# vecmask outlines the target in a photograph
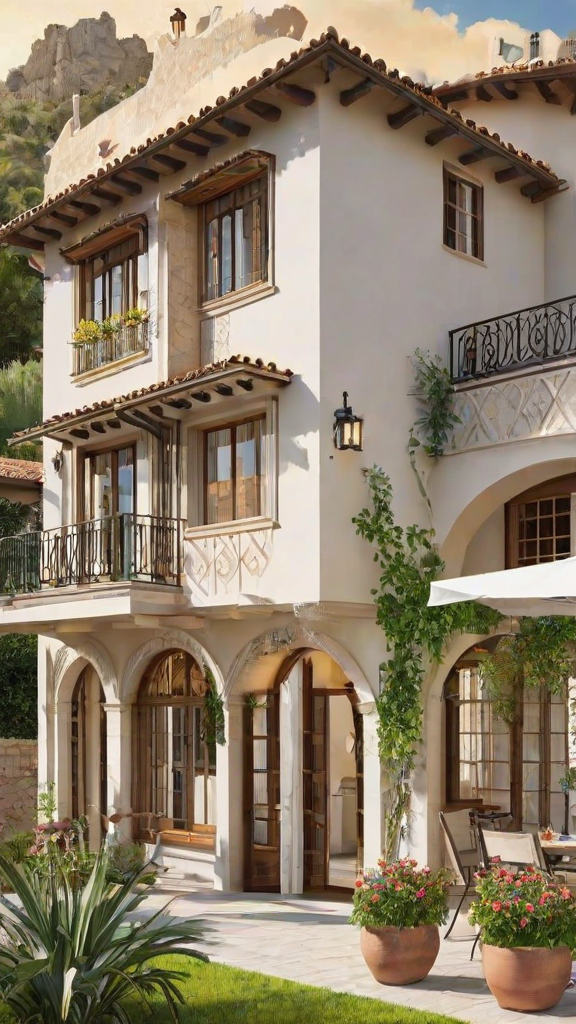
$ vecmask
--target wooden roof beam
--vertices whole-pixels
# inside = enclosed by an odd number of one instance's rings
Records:
[[[11,244],[19,247],[31,249],[35,251],[44,251],[44,242],[27,236],[20,233],[16,233],[11,236]]]
[[[174,172],[180,171],[186,167],[186,162],[169,155],[158,153],[152,157],[159,163],[167,167]]]
[[[78,222],[79,218],[75,216],[65,214],[58,210],[53,210],[48,216],[52,219],[54,219],[64,224],[69,227],[75,226]]]
[[[252,113],[264,120],[270,123],[277,123],[280,119],[282,115],[281,107],[256,99],[245,102],[244,107]]]
[[[205,157],[209,151],[209,147],[193,141],[186,138],[182,138],[174,143],[176,147],[182,150],[193,154],[200,157]]]
[[[541,191],[542,186],[538,181],[534,180],[529,183],[523,186],[520,190],[522,196],[526,197],[530,197],[534,196],[537,192]]]
[[[221,146],[227,144],[229,140],[227,136],[212,132],[204,128],[199,127],[195,127],[191,129],[194,134],[208,142],[210,145],[217,146]]]
[[[503,81],[494,81],[492,84],[501,95],[506,99],[510,100],[514,100],[518,99],[519,94],[516,90],[511,88]]]
[[[369,79],[365,79],[360,81],[352,87],[340,92],[340,104],[345,107],[349,106],[356,101],[371,92],[375,85],[374,81]]]
[[[444,107],[451,103],[468,100],[468,91],[465,89],[459,89],[439,97]]]
[[[232,386],[224,383],[214,385],[214,389],[219,395],[228,397],[234,394]]]
[[[549,104],[561,105],[562,102],[560,97],[551,89],[549,84],[542,80],[535,80],[536,87],[542,98]]]
[[[142,192],[142,186],[136,182],[124,177],[119,174],[111,174],[111,181],[119,188],[130,196],[140,195]]]
[[[395,113],[390,114],[387,119],[389,126],[395,130],[397,130],[401,128],[423,114],[423,110],[419,107],[413,104],[410,104],[401,110]]]
[[[276,91],[282,94],[289,101],[299,106],[306,107],[311,105],[315,102],[316,94],[311,90],[292,83],[284,83],[278,82],[275,87]]]
[[[211,402],[212,396],[206,391],[200,391],[198,392],[192,392],[191,397],[197,401],[207,404],[207,403]]]
[[[72,436],[76,437],[82,440],[88,440],[90,436],[90,432],[83,428],[73,428],[68,431]],[[66,429],[64,423],[61,429]]]
[[[92,194],[99,198],[111,203],[114,205],[118,205],[122,200],[122,196],[117,193],[105,188],[99,186],[91,189]]]
[[[188,399],[182,398],[177,399],[169,399],[171,400],[160,399],[163,403],[173,408],[185,410],[192,408],[192,403]]]
[[[252,127],[227,116],[220,116],[215,118],[216,122],[227,131],[238,137],[245,137],[249,135]]]
[[[79,210],[86,214],[86,216],[92,216],[100,213],[101,209],[99,205],[81,200],[69,200],[66,205]]]
[[[35,231],[48,237],[55,240],[62,240],[62,232],[59,231],[53,228],[43,227],[34,223],[32,226]]]
[[[491,102],[494,98],[490,92],[481,84],[476,90],[476,99],[482,101],[487,102]]]
[[[447,125],[443,125],[433,130],[428,132],[425,137],[425,142],[430,146],[434,146],[447,139],[457,134],[457,129],[455,126]]]
[[[106,434],[106,429],[105,424],[99,421],[94,421],[90,423],[90,428],[97,433],[102,434]]]
[[[500,184],[511,182],[521,177],[524,177],[527,172],[524,172],[520,169],[514,166],[509,167],[495,172],[494,177],[496,182]]]
[[[560,180],[557,186],[542,189],[531,197],[531,202],[534,204],[542,202],[567,190],[569,187],[565,180]]]
[[[136,174],[145,179],[151,181],[158,182],[160,179],[160,174],[157,172],[147,167],[140,166],[130,168],[130,172]]]
[[[464,167],[491,157],[493,154],[481,147],[480,147],[470,150],[464,153],[458,158],[460,162]]]
[[[114,418],[115,419],[110,419],[106,420],[106,423],[110,428],[115,429],[120,429],[122,425],[120,421],[119,420]]]

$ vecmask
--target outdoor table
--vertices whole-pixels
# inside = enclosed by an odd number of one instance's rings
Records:
[[[545,855],[552,862],[557,863],[557,859],[564,857],[568,857],[571,859],[576,859],[576,837],[571,837],[565,840],[561,840],[557,837],[551,840],[544,839],[540,836],[540,843]]]

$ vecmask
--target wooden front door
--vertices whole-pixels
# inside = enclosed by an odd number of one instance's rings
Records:
[[[250,891],[280,891],[280,768],[279,745],[279,700],[277,692],[255,696],[253,705],[248,705],[245,710],[245,772],[244,776],[245,862],[245,890]]]
[[[303,661],[303,797],[304,853],[304,889],[325,889],[328,882],[328,864],[327,735],[328,698],[325,692],[313,689],[313,667],[310,658]]]

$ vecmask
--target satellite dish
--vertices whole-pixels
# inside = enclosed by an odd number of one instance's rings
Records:
[[[507,64],[513,64],[524,56],[524,49],[516,44],[508,43],[501,37],[499,43],[498,55],[502,57]]]

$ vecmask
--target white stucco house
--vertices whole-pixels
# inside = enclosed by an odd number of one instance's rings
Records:
[[[377,578],[371,551],[350,522],[369,500],[362,467],[378,464],[391,476],[399,522],[425,522],[427,513],[406,454],[408,433],[415,416],[410,359],[417,347],[440,355],[451,369],[460,419],[445,457],[429,467],[428,485],[439,546],[450,576],[564,556],[576,550],[576,299],[576,253],[576,196],[571,135],[576,63],[508,70],[436,92],[403,78],[330,29],[320,39],[296,42],[290,20],[272,32],[252,13],[218,24],[196,38],[161,39],[150,81],[139,92],[83,128],[71,121],[52,150],[44,202],[0,229],[0,241],[28,249],[45,268],[44,421],[26,435],[44,439],[44,532],[12,541],[0,606],[0,630],[39,633],[39,780],[55,783],[60,815],[87,814],[93,846],[109,828],[159,845],[166,863],[222,889],[296,891],[351,885],[358,865],[374,863],[382,850],[384,796],[374,703],[386,646],[370,592]],[[437,813],[445,807],[511,806],[524,823],[563,819],[565,807],[557,782],[567,749],[566,707],[546,700],[527,707],[521,739],[493,721],[476,684],[483,637],[458,637],[425,694],[425,742],[415,777],[409,848],[422,862],[442,859]],[[363,425],[363,452],[335,449],[332,426],[344,392]],[[206,691],[223,699],[225,745],[205,731]]]

